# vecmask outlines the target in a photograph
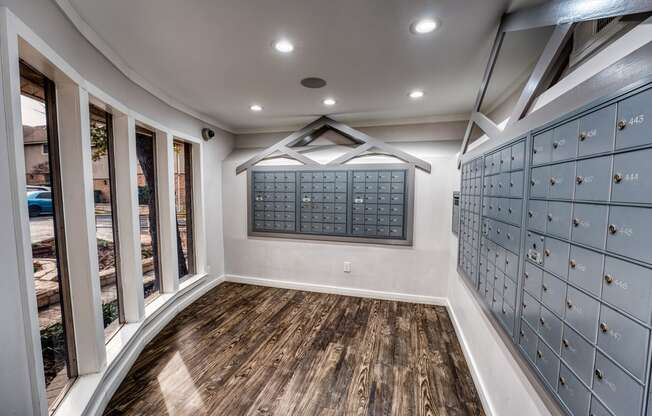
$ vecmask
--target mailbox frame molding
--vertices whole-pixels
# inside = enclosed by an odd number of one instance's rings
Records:
[[[399,246],[413,246],[413,240],[415,169],[415,164],[397,163],[392,164],[382,163],[365,163],[363,164],[329,165],[290,165],[254,166],[247,169],[247,224],[248,236],[253,237],[278,238],[319,241],[360,243]],[[404,194],[405,192],[405,210],[404,214],[405,234],[405,239],[376,238],[351,236],[350,234],[340,236],[302,233],[300,231],[288,232],[273,231],[267,232],[255,231],[253,225],[254,218],[253,211],[253,177],[255,172],[268,172],[293,171],[298,173],[308,171],[369,171],[372,170],[398,170],[406,172]],[[351,213],[352,201],[347,201],[347,232],[351,225]],[[300,190],[296,189],[295,194],[300,195]],[[347,193],[351,194],[353,190],[349,189]],[[347,181],[351,183],[351,177]]]

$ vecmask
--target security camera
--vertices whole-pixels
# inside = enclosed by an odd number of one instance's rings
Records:
[[[214,138],[215,136],[215,132],[211,129],[207,128],[203,128],[202,131],[202,138],[206,141],[208,141]]]

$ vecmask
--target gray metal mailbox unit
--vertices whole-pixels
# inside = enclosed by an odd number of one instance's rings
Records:
[[[414,166],[406,164],[365,164],[361,165],[321,166],[294,166],[252,167],[248,172],[249,236],[267,236],[376,243],[399,245],[412,245],[414,177]]]
[[[430,163],[409,154],[381,140],[327,117],[321,117],[252,157],[236,168],[237,174],[247,171],[248,219],[248,232],[250,236],[282,237],[397,245],[412,245],[413,220],[414,178],[416,167],[429,174],[431,170]],[[339,156],[325,165],[310,158],[307,146],[330,129],[355,145]],[[358,157],[378,154],[394,157],[405,163],[385,164],[368,163],[357,165],[346,163]],[[280,155],[298,160],[303,166],[256,166],[260,161]]]
[[[650,400],[650,332],[652,328],[652,126],[652,89],[647,85],[608,99],[565,117],[497,149],[490,150],[481,157],[462,163],[462,195],[458,268],[495,316],[531,369],[566,413],[573,415],[650,415],[652,411]],[[474,202],[481,199],[481,225],[476,227],[478,211]],[[474,187],[481,180],[483,190],[478,194]],[[481,170],[477,170],[479,160],[484,160]]]

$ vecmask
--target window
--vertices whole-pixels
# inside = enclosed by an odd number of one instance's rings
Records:
[[[155,137],[153,133],[138,127],[136,135],[136,143],[138,170],[138,191],[140,222],[141,252],[143,276],[143,283],[145,302],[147,304],[154,300],[160,293],[160,271],[158,233],[158,222],[156,180],[156,160]]]
[[[119,251],[117,233],[114,173],[112,118],[110,114],[91,104],[90,109],[91,156],[92,162],[96,232],[100,284],[105,341],[109,341],[124,321],[121,299],[121,292],[119,268]]]
[[[183,280],[195,273],[194,249],[193,244],[192,177],[192,144],[176,140],[173,142],[174,156],[174,176],[176,225],[178,268],[179,279]]]
[[[25,195],[28,207],[32,248],[34,284],[36,293],[45,383],[49,408],[54,408],[76,374],[74,345],[73,324],[69,321],[71,314],[66,258],[66,251],[59,170],[58,140],[57,136],[55,92],[54,83],[22,62],[20,66],[21,96],[21,113],[23,124],[23,141],[27,189]],[[47,147],[48,153],[42,152]]]
[[[44,143],[42,146],[42,152],[45,156],[46,155],[49,153],[49,148],[47,143]]]

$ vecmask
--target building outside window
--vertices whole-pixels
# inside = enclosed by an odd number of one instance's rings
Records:
[[[60,182],[55,92],[53,82],[21,61],[20,70],[21,80],[21,115],[23,126],[23,143],[27,189],[24,194],[28,208],[34,282],[35,286],[44,374],[49,409],[54,409],[76,375],[73,327],[67,274],[65,237]]]
[[[112,121],[112,115],[91,104],[90,111],[91,156],[92,160],[94,201],[95,207],[96,236],[98,252],[98,259],[105,341],[109,341],[124,321],[122,306],[119,263],[119,249],[117,235],[116,200],[114,181],[114,171]]]
[[[138,191],[142,265],[143,275],[143,285],[145,304],[149,303],[158,297],[160,293],[160,275],[159,244],[156,177],[156,146],[154,133],[139,127],[136,134],[136,143],[138,170]]]
[[[174,176],[175,198],[176,228],[178,260],[178,276],[181,281],[195,273],[195,266],[193,238],[192,171],[192,144],[176,140],[173,142],[174,150]]]

